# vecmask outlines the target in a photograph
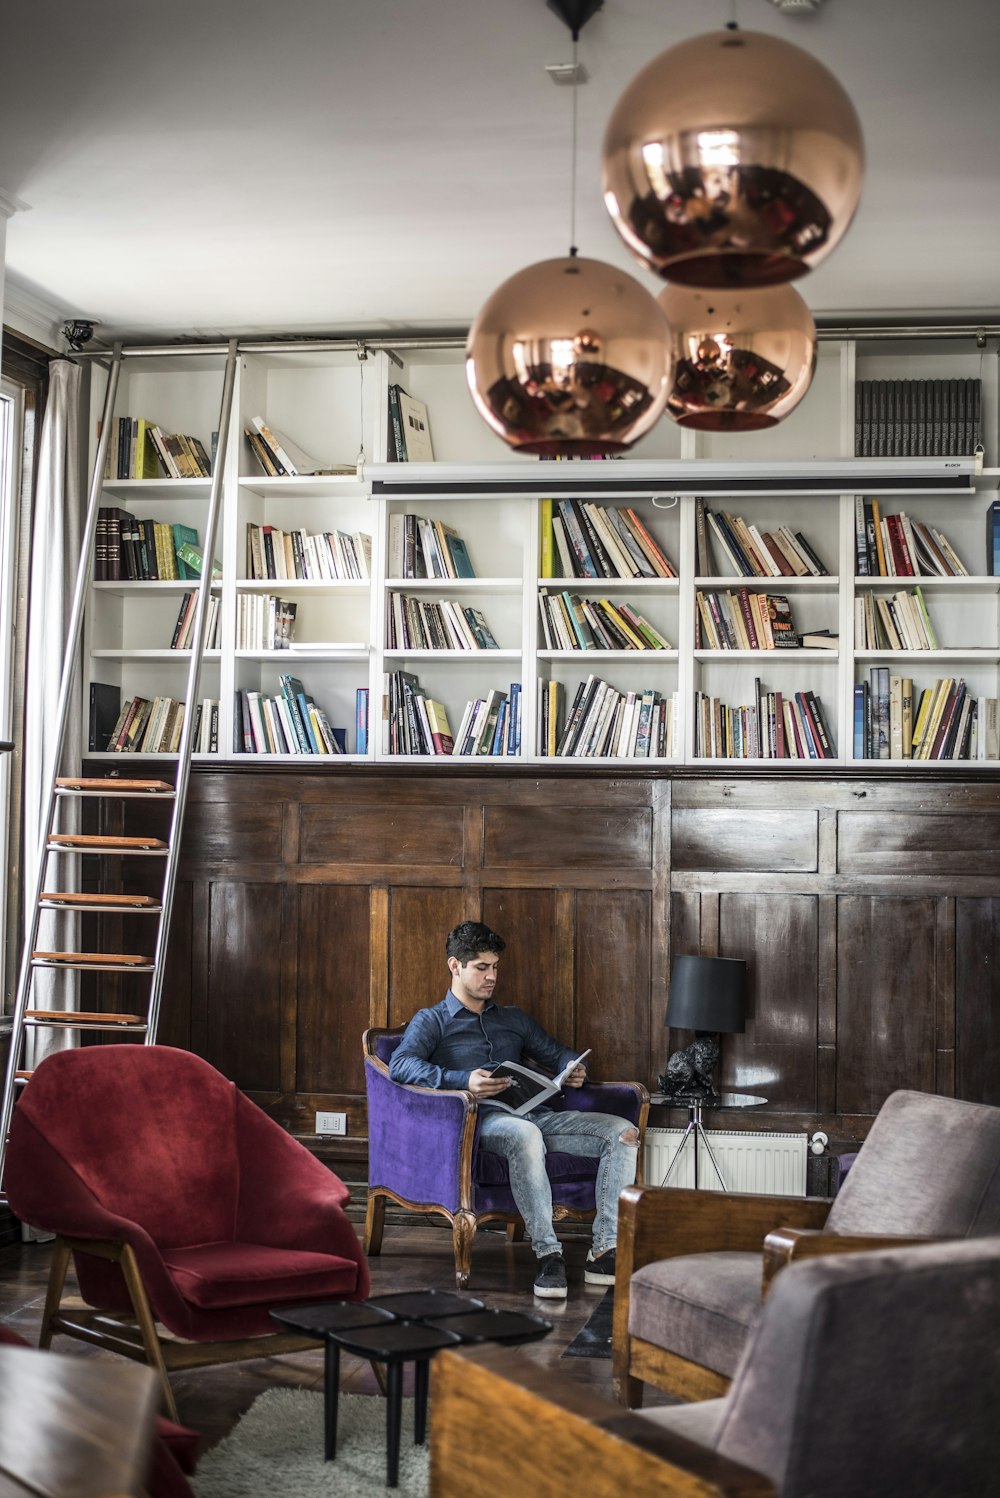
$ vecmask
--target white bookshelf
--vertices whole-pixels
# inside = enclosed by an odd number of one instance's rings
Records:
[[[1000,482],[996,359],[984,359],[969,338],[935,343],[822,343],[814,387],[797,412],[771,432],[739,436],[683,433],[666,419],[625,460],[547,464],[513,456],[473,412],[458,351],[411,351],[401,366],[387,355],[293,345],[271,353],[241,353],[223,483],[223,511],[216,552],[223,576],[212,584],[220,600],[220,649],[206,654],[198,696],[219,699],[219,759],[233,757],[235,693],[240,689],[275,694],[281,672],[292,672],[348,739],[347,761],[356,761],[355,721],[358,688],[369,694],[368,762],[382,760],[380,720],[384,673],[405,668],[446,708],[455,733],[467,699],[522,684],[522,740],[517,759],[480,757],[492,765],[553,765],[538,748],[538,682],[561,681],[568,710],[578,684],[592,672],[624,692],[651,687],[679,702],[678,752],[659,760],[563,760],[572,765],[711,764],[779,769],[853,766],[853,686],[881,664],[913,679],[916,692],[940,676],[963,676],[976,695],[1000,696],[1000,579],[985,574],[985,514]],[[985,459],[978,473],[940,460],[854,459],[854,383],[857,379],[982,377]],[[168,649],[180,602],[190,582],[95,581],[90,594],[85,635],[85,679],[117,685],[123,696],[182,695],[189,652]],[[678,579],[545,578],[540,575],[540,500],[560,491],[581,493],[604,505],[632,505],[678,570]],[[817,692],[837,746],[834,760],[711,760],[694,757],[693,708],[698,689],[734,705],[748,703],[757,677],[771,690]],[[116,410],[198,436],[207,449],[219,424],[223,358],[188,354],[124,360]],[[747,579],[717,568],[711,576],[695,576],[695,498],[701,489],[709,507],[727,509],[766,531],[785,523],[804,532],[830,576]],[[901,579],[854,576],[854,519],[857,494],[877,493],[883,513],[902,510],[943,530],[970,571],[970,577]],[[743,588],[787,595],[797,629],[828,629],[840,636],[838,650],[736,651],[695,648],[695,593]],[[247,525],[371,535],[371,578],[364,580],[251,579],[247,575]],[[549,649],[538,617],[541,590],[633,603],[669,641],[667,651]],[[388,649],[385,606],[392,591],[481,609],[501,648],[479,651]],[[403,512],[443,521],[463,535],[476,573],[473,579],[418,579],[389,576],[388,519]],[[854,640],[855,600],[914,586],[923,592],[942,646],[936,651],[888,652],[859,649]],[[144,517],[193,526],[203,536],[210,480],[106,480],[101,501]],[[428,406],[436,463],[386,465],[387,388],[394,379]],[[257,414],[326,464],[351,466],[349,473],[274,479],[261,473],[242,431]],[[289,650],[236,649],[238,595],[276,595],[296,602],[296,646]],[[958,763],[968,770],[996,761],[919,761],[921,768]],[[304,756],[256,756],[253,761],[308,763]],[[467,759],[435,757],[436,768],[467,764]],[[100,381],[94,379],[94,416],[100,415]]]

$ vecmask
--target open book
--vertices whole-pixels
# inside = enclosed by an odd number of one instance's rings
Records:
[[[491,1069],[490,1076],[509,1078],[509,1084],[506,1092],[483,1100],[491,1104],[495,1104],[516,1115],[522,1115],[541,1105],[560,1091],[571,1073],[591,1052],[589,1048],[573,1059],[555,1077],[549,1078],[534,1070],[514,1062],[504,1062]]]

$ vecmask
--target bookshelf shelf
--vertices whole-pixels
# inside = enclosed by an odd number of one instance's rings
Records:
[[[936,678],[964,676],[980,699],[1000,698],[1000,577],[986,573],[985,514],[1000,485],[998,373],[971,344],[866,344],[862,337],[823,343],[814,392],[781,428],[752,437],[683,433],[665,420],[626,459],[548,463],[513,457],[476,417],[468,398],[460,354],[403,350],[403,370],[382,351],[358,362],[356,352],[306,346],[241,354],[228,449],[221,453],[222,521],[216,547],[220,649],[207,653],[198,696],[219,702],[218,758],[297,766],[322,757],[324,769],[359,762],[599,767],[684,766],[795,770],[874,765],[854,753],[854,688],[883,667],[928,689]],[[983,380],[984,457],[854,458],[854,391],[858,381],[951,375]],[[123,697],[176,693],[188,652],[168,649],[181,597],[198,585],[194,580],[122,580],[94,582],[87,615],[85,647],[91,682],[119,688]],[[670,756],[539,755],[543,697],[569,714],[577,690],[592,675],[622,696],[655,690],[676,715]],[[764,691],[819,696],[836,757],[825,759],[724,758],[696,754],[695,716],[699,693],[731,708],[751,702],[758,677]],[[441,704],[456,735],[467,703],[492,692],[520,702],[520,751],[515,755],[389,755],[382,743],[382,698],[390,672],[409,672],[424,696]],[[678,576],[545,577],[541,534],[546,501],[582,499],[606,512],[632,509]],[[218,418],[222,369],[192,357],[124,361],[117,408],[210,443]],[[242,693],[274,698],[289,673],[348,739],[345,755],[234,754]],[[711,650],[696,644],[697,594],[740,592],[787,596],[795,630],[837,637],[838,649]],[[944,531],[970,576],[855,576],[858,498]],[[252,527],[370,537],[370,578],[247,578]],[[707,554],[698,547],[698,501],[762,531],[801,532],[829,574],[750,576],[733,573],[711,534]],[[541,599],[562,593],[634,607],[672,646],[662,650],[560,649],[549,609],[543,629]],[[389,645],[388,594],[481,610],[501,650],[413,649]],[[942,648],[934,651],[854,650],[856,609],[919,585]],[[103,503],[128,509],[138,518],[204,529],[211,479],[106,479]],[[404,514],[439,523],[465,541],[475,577],[400,577],[401,552],[389,542]],[[394,381],[427,405],[437,462],[388,463],[388,392]],[[323,465],[348,471],[270,477],[260,470],[243,432],[257,415],[295,440]],[[236,649],[237,640],[275,637],[239,631],[269,595],[295,604],[296,650]],[[356,754],[359,694],[367,694],[367,748]],[[565,568],[568,553],[553,546],[554,567]],[[379,459],[352,467],[359,449]]]

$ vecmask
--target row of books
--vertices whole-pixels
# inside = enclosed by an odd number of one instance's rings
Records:
[[[982,384],[979,378],[959,379],[869,380],[857,381],[855,393],[855,456],[921,456],[974,454],[980,442]]]
[[[169,696],[157,696],[152,699],[135,696],[121,708],[118,720],[105,747],[107,751],[122,753],[134,752],[149,753],[175,753],[179,745],[184,715],[184,703]]]
[[[987,574],[991,576],[1000,576],[1000,500],[993,500],[988,507],[986,519],[986,544]]]
[[[679,753],[679,700],[676,691],[668,697],[651,688],[622,692],[593,673],[578,685],[569,713],[564,715],[564,689],[561,682],[551,680],[538,682],[538,730],[539,754],[548,757],[607,758],[623,759],[677,757]]]
[[[498,689],[490,691],[485,698],[473,698],[466,705],[454,743],[453,754],[457,756],[471,756],[479,754],[497,756],[511,756],[520,753],[522,718],[522,692],[520,683],[511,683],[508,693]]]
[[[756,525],[747,523],[742,517],[725,511],[711,511],[699,497],[695,506],[696,576],[717,576],[724,570],[721,562],[738,575],[753,577],[829,576],[828,569],[802,533],[783,526],[772,532],[761,532]]]
[[[891,596],[875,597],[869,592],[855,600],[855,628],[856,648],[860,650],[935,650],[939,648],[939,641],[920,587],[916,586],[911,590],[901,590]]]
[[[295,676],[285,673],[278,677],[280,690],[273,698],[255,690],[237,689],[234,731],[234,750],[251,754],[308,755],[332,755],[346,753],[346,730],[332,728],[326,713],[305,690],[301,681]]]
[[[388,525],[388,575],[393,578],[470,578],[476,575],[464,540],[454,528],[437,519],[432,519],[412,513],[390,514]]]
[[[102,506],[98,510],[95,538],[94,577],[96,581],[136,580],[181,580],[200,575],[200,568],[196,573],[181,554],[183,546],[198,543],[198,533],[195,528],[178,523],[169,524],[151,519],[139,519],[132,513],[119,507]]]
[[[389,755],[427,755],[450,756],[454,753],[455,743],[444,706],[423,692],[417,676],[403,669],[384,673],[382,707],[382,753]]]
[[[170,644],[170,649],[183,650],[190,649],[192,645],[196,610],[199,592],[184,592]],[[220,598],[216,595],[211,595],[207,603],[208,617],[205,640],[205,650],[219,649],[220,608]]]
[[[168,434],[157,424],[143,418],[124,416],[118,419],[115,440],[109,443],[104,478],[151,480],[163,478],[202,478],[212,476],[212,460],[198,437],[180,433]]]
[[[732,707],[700,691],[695,692],[694,753],[699,758],[745,758],[818,760],[836,757],[836,749],[819,697],[811,691],[788,694],[763,689],[758,678],[755,682],[755,701],[753,705]]]
[[[539,594],[539,609],[545,648],[552,650],[668,650],[672,648],[668,640],[631,605],[624,602],[613,603],[608,599],[584,598],[566,591],[554,594],[542,589]]]
[[[294,641],[297,606],[295,602],[272,595],[239,593],[237,597],[236,649],[255,651],[288,649]]]
[[[388,390],[388,413],[387,462],[433,461],[433,450],[426,404],[410,395],[397,383],[391,383]]]
[[[904,511],[882,515],[877,499],[865,500],[859,496],[855,502],[855,535],[856,567],[858,576],[968,576],[968,570],[942,532],[908,516]]]
[[[368,533],[323,532],[311,536],[303,529],[286,531],[274,526],[248,522],[246,540],[246,580],[293,580],[322,581],[369,580],[371,575],[371,537]]]
[[[654,577],[672,578],[678,576],[675,568],[633,508],[599,504],[577,499],[542,499],[540,506],[541,541],[540,572],[541,577],[615,578]]]
[[[887,667],[872,667],[869,680],[854,685],[854,757],[860,759],[994,760],[1000,758],[1000,698],[972,695],[963,679],[938,678],[932,687],[922,689],[914,712],[914,680],[891,673]]]
[[[388,596],[386,645],[389,650],[494,650],[500,648],[480,609],[443,599],[435,602],[422,597],[390,591]]]
[[[244,431],[248,444],[262,471],[270,477],[337,474],[345,476],[356,475],[357,464],[324,466],[321,461],[313,457],[259,416],[253,416]]]
[[[800,648],[801,640],[795,629],[789,602],[785,595],[752,592],[744,587],[734,591],[714,592],[696,592],[695,648],[747,650],[786,648]]]

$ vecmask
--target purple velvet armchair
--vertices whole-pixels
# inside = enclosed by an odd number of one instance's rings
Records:
[[[461,1289],[468,1284],[474,1235],[480,1222],[504,1222],[515,1236],[524,1230],[513,1199],[505,1160],[478,1148],[478,1105],[470,1092],[402,1086],[389,1078],[388,1063],[401,1038],[403,1026],[393,1030],[369,1029],[364,1035],[369,1137],[369,1188],[364,1247],[370,1257],[380,1253],[386,1201],[417,1212],[442,1216],[452,1224],[456,1282]],[[596,1160],[554,1152],[547,1156],[546,1167],[551,1180],[555,1219],[589,1220],[595,1213]],[[627,1118],[640,1131],[639,1168],[640,1183],[649,1094],[639,1083],[592,1083],[562,1094],[552,1105],[575,1109],[604,1111]]]

